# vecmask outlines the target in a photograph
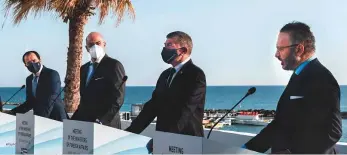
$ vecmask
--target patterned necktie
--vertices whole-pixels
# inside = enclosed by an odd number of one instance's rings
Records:
[[[34,76],[32,87],[32,90],[33,96],[37,97],[36,96],[36,91],[38,80],[38,76]]]
[[[169,87],[174,74],[175,72],[176,74],[176,69],[175,68],[171,68],[170,71],[167,81],[167,86]]]

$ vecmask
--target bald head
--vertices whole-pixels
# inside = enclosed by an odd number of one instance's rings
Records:
[[[104,48],[106,46],[106,42],[105,42],[103,37],[100,33],[96,32],[91,32],[86,38],[86,48],[89,48],[96,44],[96,45],[100,46]]]

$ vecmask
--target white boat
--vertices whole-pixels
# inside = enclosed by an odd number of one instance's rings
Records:
[[[263,114],[259,114],[255,112],[240,112],[235,118],[234,124],[235,123],[237,124],[250,125],[265,126],[269,124],[272,120],[273,119],[263,119],[265,118],[261,117],[262,115]]]

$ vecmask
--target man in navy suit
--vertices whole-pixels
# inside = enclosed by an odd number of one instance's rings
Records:
[[[272,153],[282,153],[286,154],[290,153],[297,154],[329,154],[336,153],[334,145],[338,142],[342,135],[340,108],[340,89],[338,83],[332,74],[327,68],[323,66],[315,56],[315,38],[308,25],[300,22],[293,22],[285,25],[280,31],[278,36],[276,58],[279,59],[284,70],[292,70],[293,74],[287,86],[279,100],[274,120],[257,135],[244,145],[245,148],[259,152],[266,152],[270,147]]]
[[[64,107],[62,99],[57,95],[60,93],[61,87],[60,77],[57,71],[47,68],[41,64],[40,55],[35,51],[27,51],[23,56],[22,60],[25,65],[32,74],[26,78],[26,101],[19,106],[11,110],[9,113],[13,114],[20,113],[25,113],[30,110],[33,109],[35,115],[52,119],[59,121],[63,121],[63,119],[67,119],[68,117]]]

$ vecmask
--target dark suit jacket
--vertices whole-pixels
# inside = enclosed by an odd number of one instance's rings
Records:
[[[92,122],[96,122],[96,118],[104,125],[110,126],[121,129],[121,124],[120,120],[119,111],[124,102],[124,98],[125,84],[122,84],[122,80],[125,75],[125,72],[123,66],[120,62],[105,55],[98,65],[87,86],[86,81],[88,73],[89,67],[89,62],[85,64],[81,67],[81,72],[80,93],[81,97],[79,106],[73,115],[71,119],[76,120]]]
[[[57,97],[61,90],[61,85],[59,73],[57,71],[47,68],[43,65],[39,78],[36,90],[36,97],[33,96],[32,88],[32,84],[33,76],[32,74],[26,78],[26,101],[19,106],[11,110],[12,113],[25,113],[30,110],[33,109],[35,115],[41,116],[59,121],[63,121],[63,119],[67,119],[68,117],[67,113],[66,113],[62,99],[60,97]]]
[[[285,90],[280,98],[276,111],[275,119],[257,135],[244,145],[249,149],[260,152],[264,152],[271,148],[272,153],[288,149],[291,153],[304,154],[308,153],[312,154],[331,153],[335,152],[334,147],[342,135],[340,108],[340,89],[338,83],[328,69],[327,69],[316,59],[314,59],[305,67],[299,75],[293,74]],[[290,99],[290,96],[303,96],[302,98],[294,99]]]
[[[202,123],[203,119],[206,90],[206,82],[204,72],[198,67],[193,64],[191,60],[186,63],[176,75],[172,81],[170,88],[167,87],[166,81],[169,75],[169,69],[165,70],[160,76],[157,82],[156,87],[152,94],[152,98],[144,105],[143,109],[137,117],[126,130],[127,131],[139,134],[152,122],[155,117],[157,117],[156,130],[166,132],[203,137],[204,135]]]

